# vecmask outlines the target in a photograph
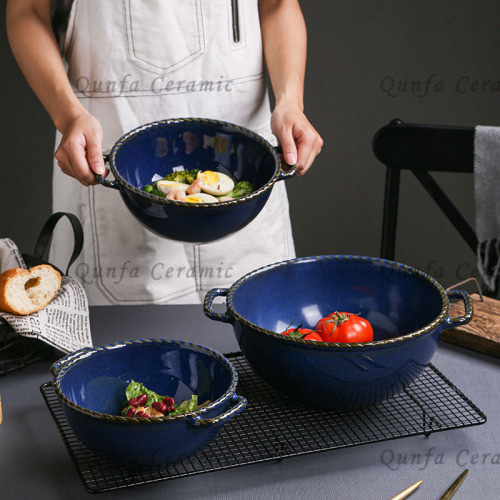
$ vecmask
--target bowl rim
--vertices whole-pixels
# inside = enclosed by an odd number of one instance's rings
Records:
[[[349,255],[322,255],[318,256],[300,257],[273,263],[256,269],[239,278],[230,288],[227,294],[227,307],[231,315],[240,323],[267,336],[286,343],[312,347],[330,348],[335,347],[337,351],[368,350],[374,347],[399,345],[409,340],[420,338],[435,329],[447,318],[449,309],[449,298],[445,290],[438,281],[422,271],[411,266],[394,261],[369,256]],[[439,292],[442,300],[442,307],[439,315],[426,325],[413,332],[388,339],[357,343],[322,342],[312,340],[296,339],[261,327],[251,322],[238,313],[233,302],[234,295],[240,287],[257,276],[270,270],[311,261],[324,261],[333,260],[362,263],[368,265],[375,264],[418,276],[427,281]]]
[[[166,206],[191,207],[200,207],[218,210],[222,207],[237,205],[256,199],[271,189],[278,180],[282,162],[276,150],[268,141],[258,134],[247,128],[230,122],[206,118],[192,117],[190,118],[176,118],[159,120],[142,125],[131,130],[118,139],[113,146],[109,155],[109,162],[111,170],[115,179],[122,188],[154,203]],[[169,200],[153,195],[135,187],[124,179],[118,170],[116,163],[116,156],[122,146],[123,146],[130,140],[139,135],[146,134],[149,130],[172,124],[191,123],[207,123],[213,125],[228,127],[261,143],[271,154],[274,158],[275,162],[275,169],[273,175],[266,184],[248,195],[232,200],[214,203],[187,203],[174,200]]]
[[[98,419],[116,423],[148,425],[161,422],[171,422],[187,420],[191,421],[195,418],[203,417],[208,412],[218,407],[225,400],[230,400],[235,393],[238,382],[238,374],[234,366],[225,356],[211,348],[198,344],[182,340],[150,338],[151,339],[139,339],[115,342],[91,349],[85,348],[70,354],[75,356],[62,367],[54,377],[52,384],[56,395],[60,402],[79,413]],[[141,418],[107,414],[90,410],[75,403],[68,398],[62,390],[61,385],[62,378],[72,368],[89,357],[108,350],[114,349],[119,346],[137,345],[139,344],[152,345],[164,345],[176,347],[182,347],[206,354],[220,362],[230,373],[231,381],[226,391],[216,400],[197,410],[172,416]]]

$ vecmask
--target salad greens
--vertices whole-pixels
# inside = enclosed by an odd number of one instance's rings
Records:
[[[240,181],[236,183],[235,184],[235,185],[232,192],[231,192],[226,196],[230,196],[232,198],[237,198],[251,194],[253,192],[253,188],[252,184],[248,181]]]
[[[183,184],[192,184],[197,178],[200,169],[191,169],[193,170],[181,171],[175,171],[170,173],[162,179]],[[252,183],[248,181],[240,181],[235,183],[233,190],[225,196],[224,194],[224,198],[229,197],[233,199],[239,198],[251,194],[254,190]],[[166,197],[166,194],[161,191],[157,188],[157,181],[151,184],[147,184],[142,187],[142,190],[150,194],[164,198]]]
[[[184,182],[188,184],[192,184],[197,178],[197,176],[200,170],[198,169],[193,169],[191,170],[183,172],[185,173],[185,180]]]
[[[148,184],[149,185],[146,185],[141,189],[148,193],[156,196],[165,197],[165,194],[152,185]]]
[[[199,169],[191,169],[193,170],[181,171],[175,171],[170,173],[164,177],[164,180],[167,180],[180,183],[191,184],[196,180],[198,172],[201,170]]]
[[[137,398],[143,394],[148,395],[147,404],[148,406],[152,406],[156,402],[160,402],[169,397],[160,395],[146,388],[143,384],[132,380],[126,389],[125,394],[126,400],[129,401],[134,398]],[[195,411],[199,408],[197,395],[193,394],[189,400],[184,400],[178,404],[174,404],[174,410],[167,413],[169,417],[183,413]],[[131,408],[128,405],[126,409]]]
[[[191,399],[189,400],[184,400],[175,408],[174,412],[169,413],[169,415],[175,415],[183,413],[195,411],[198,407],[198,400],[197,395],[192,395]]]
[[[128,386],[125,393],[127,401],[131,399],[139,396],[145,393],[148,397],[147,401],[150,405],[154,402],[162,402],[165,396],[161,396],[152,391],[148,390],[142,383],[136,382],[132,380]]]

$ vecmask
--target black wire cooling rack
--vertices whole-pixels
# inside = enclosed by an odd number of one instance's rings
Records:
[[[86,490],[92,493],[98,493],[224,469],[316,452],[417,435],[477,425],[486,422],[486,416],[460,391],[431,364],[426,369],[421,376],[403,392],[389,400],[365,409],[347,412],[318,410],[299,405],[264,382],[253,370],[240,353],[226,355],[234,365],[239,375],[238,393],[249,400],[248,407],[241,415],[225,424],[215,439],[205,448],[180,463],[147,471],[137,471],[114,465],[98,457],[84,446],[75,436],[65,418],[62,409],[50,383],[41,386],[42,393]]]
[[[56,359],[62,355],[59,351],[42,341],[37,339],[24,337],[15,332],[6,321],[0,318],[0,377],[13,371],[25,368],[30,364],[43,358],[52,358]]]

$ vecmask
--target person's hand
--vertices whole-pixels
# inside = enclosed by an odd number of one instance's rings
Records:
[[[102,128],[98,120],[94,116],[86,112],[80,115],[61,130],[63,136],[60,144],[54,155],[58,161],[58,165],[64,173],[73,177],[85,186],[93,185],[97,183],[94,173],[106,176],[107,172],[105,168],[102,153],[102,145],[103,135]]]
[[[281,146],[285,162],[289,165],[295,166],[297,175],[301,176],[305,174],[312,164],[315,158],[321,150],[323,143],[322,138],[310,123],[300,108],[296,106],[277,105],[274,110],[271,117],[271,126],[273,134],[278,138]]]

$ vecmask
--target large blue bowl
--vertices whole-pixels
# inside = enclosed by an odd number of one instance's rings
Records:
[[[119,464],[134,468],[144,468],[162,466],[179,461],[205,446],[215,437],[222,425],[245,409],[247,401],[235,394],[238,377],[234,367],[224,356],[206,347],[181,341],[161,339],[150,339],[121,342],[97,348],[85,348],[64,357],[52,366],[54,388],[69,424],[80,441],[99,456]],[[210,404],[196,411],[171,417],[143,418],[121,417],[120,412],[126,404],[125,389],[131,380],[141,382],[149,389],[161,394],[173,397],[177,403],[197,393],[199,404],[209,400]]]
[[[208,242],[222,238],[244,227],[258,215],[267,201],[276,182],[294,176],[294,168],[285,173],[281,168],[280,158],[274,147],[262,137],[248,129],[227,122],[198,118],[180,118],[149,123],[131,131],[118,140],[111,150],[108,160],[115,180],[110,182],[97,175],[100,184],[118,189],[128,209],[143,225],[159,236],[186,242]],[[140,190],[144,185],[150,184],[154,175],[164,176],[179,168],[187,170],[197,168],[225,173],[237,181],[250,181],[255,188],[252,194],[233,200],[216,203],[187,203],[164,199]]]
[[[353,256],[319,256],[289,260],[263,267],[242,277],[228,289],[213,289],[205,296],[204,313],[211,319],[231,324],[242,352],[251,365],[262,378],[297,400],[316,407],[348,409],[364,407],[378,403],[400,392],[422,372],[433,356],[441,333],[444,329],[468,323],[472,317],[472,301],[464,291],[447,291],[433,278],[418,270],[399,263],[374,258]],[[313,329],[319,319],[336,310],[358,313],[370,321],[374,330],[373,342],[346,344],[298,340],[279,334],[293,321],[295,326],[300,324]],[[449,297],[462,299],[465,304],[465,314],[457,318],[449,318]],[[214,312],[211,304],[216,296],[227,296],[225,313]]]

